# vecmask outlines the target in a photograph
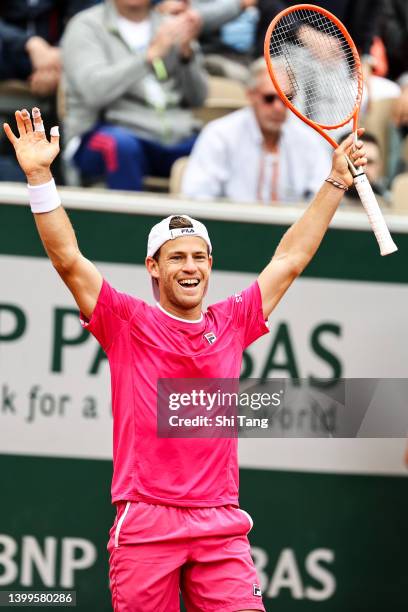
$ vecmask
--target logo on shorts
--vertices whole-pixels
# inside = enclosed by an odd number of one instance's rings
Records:
[[[253,584],[253,595],[261,597],[262,595],[261,589],[259,585],[255,584]]]
[[[217,338],[213,332],[209,332],[205,334],[204,333],[204,337],[211,345],[214,344]]]

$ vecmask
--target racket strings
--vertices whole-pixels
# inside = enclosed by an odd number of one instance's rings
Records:
[[[342,32],[332,20],[317,11],[303,9],[284,15],[276,24],[270,38],[270,56],[276,79],[284,93],[294,95],[292,103],[304,116],[321,125],[335,127],[348,121],[360,99],[361,93],[359,70],[353,50]]]
[[[316,46],[321,46],[321,41],[317,35],[319,33],[329,35],[325,42],[325,52],[329,51],[328,58],[341,61],[346,59],[354,64],[354,56],[351,48],[341,32],[335,24],[323,15],[302,10],[288,15],[283,18],[275,30],[274,35],[278,43],[287,41],[288,35],[293,35],[295,26],[308,25],[315,29],[314,43],[317,43]],[[297,41],[298,46],[302,45],[301,41]],[[341,48],[336,42],[341,41]],[[295,43],[294,39],[290,42]],[[309,34],[313,33],[310,30]]]

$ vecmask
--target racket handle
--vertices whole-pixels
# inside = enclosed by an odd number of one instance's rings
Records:
[[[398,250],[391,236],[382,213],[370,184],[365,174],[360,174],[354,178],[354,184],[367,214],[368,216],[369,222],[374,233],[380,248],[380,252],[382,256],[390,254]]]

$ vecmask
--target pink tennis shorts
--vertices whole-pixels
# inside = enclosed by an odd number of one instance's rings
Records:
[[[117,515],[110,533],[108,548],[110,555],[110,583],[114,612],[180,612],[179,599],[180,590],[188,612],[235,612],[241,610],[264,610],[259,582],[251,556],[247,534],[252,527],[252,519],[247,513],[233,506],[205,508],[186,508],[149,504],[142,502],[125,502],[117,504]]]

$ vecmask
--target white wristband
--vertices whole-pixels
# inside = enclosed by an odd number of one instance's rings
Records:
[[[33,213],[44,213],[49,212],[57,208],[62,204],[53,178],[45,184],[33,186],[27,185],[28,189],[30,205]]]

